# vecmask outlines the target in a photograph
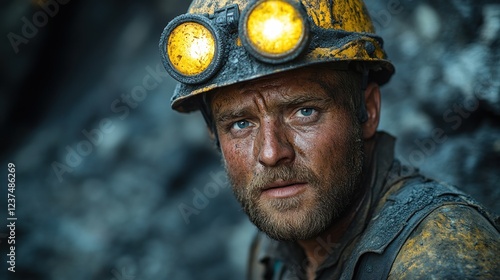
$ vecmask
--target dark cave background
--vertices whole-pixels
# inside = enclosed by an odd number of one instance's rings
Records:
[[[219,158],[207,136],[205,125],[199,114],[182,115],[171,110],[168,104],[176,82],[166,75],[160,63],[157,45],[161,31],[173,17],[185,12],[190,1],[173,0],[140,1],[4,1],[1,5],[0,82],[1,176],[7,178],[7,162],[16,164],[16,274],[7,272],[7,228],[0,228],[0,279],[64,280],[69,279],[140,280],[153,279],[243,279],[248,247],[255,230],[243,214],[224,181]],[[391,82],[383,88],[382,129],[398,137],[397,150],[400,159],[421,169],[424,174],[456,185],[498,213],[500,209],[500,63],[500,1],[444,0],[439,2],[427,0],[367,0],[367,5],[378,32],[386,41],[386,50],[398,70]],[[34,15],[40,27],[16,46],[10,43],[12,34],[22,35],[25,21],[33,22]],[[145,79],[156,85],[142,94],[140,102],[127,102],[127,97],[145,83]],[[7,182],[0,192],[0,221],[6,221]],[[185,219],[179,209],[196,205],[202,208]],[[58,9],[48,16],[42,7],[56,2]],[[211,197],[204,199],[198,196],[208,188],[212,188]]]

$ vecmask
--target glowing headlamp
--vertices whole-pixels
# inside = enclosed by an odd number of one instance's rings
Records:
[[[234,30],[238,29],[238,35],[245,50],[254,57],[261,61],[274,64],[283,63],[294,59],[304,50],[308,43],[309,29],[305,12],[296,2],[281,0],[259,0],[249,5],[244,11],[240,21],[238,6],[232,5],[215,11],[213,15],[186,14],[177,17],[167,25],[161,37],[160,44],[160,50],[164,66],[171,76],[183,83],[190,84],[202,83],[212,77],[220,68],[225,60],[227,49],[224,45],[236,42]]]
[[[219,31],[208,18],[200,15],[181,15],[168,24],[163,33],[160,43],[161,53],[165,68],[174,78],[181,82],[191,84],[203,82],[212,76],[219,68],[222,61],[222,39]]]
[[[242,42],[247,51],[260,60],[270,63],[281,63],[292,60],[298,56],[307,45],[309,32],[305,12],[297,4],[282,0],[261,0],[250,6],[243,14],[239,30]]]

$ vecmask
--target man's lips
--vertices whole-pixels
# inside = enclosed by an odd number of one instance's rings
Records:
[[[263,195],[275,198],[284,198],[293,196],[298,194],[304,191],[307,185],[307,182],[291,182],[281,181],[279,182],[275,182],[271,184],[265,186],[262,190],[262,195]]]

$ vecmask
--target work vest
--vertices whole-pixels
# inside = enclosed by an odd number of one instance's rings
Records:
[[[347,262],[341,279],[387,279],[393,263],[401,248],[410,235],[425,218],[436,209],[452,205],[461,205],[473,208],[484,217],[500,232],[500,221],[477,202],[452,186],[421,177],[409,179],[394,195],[389,197],[377,217],[373,219],[365,231],[357,247],[354,251],[351,259]]]

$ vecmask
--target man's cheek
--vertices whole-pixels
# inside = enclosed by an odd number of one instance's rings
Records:
[[[243,183],[245,183],[243,177],[246,173],[245,166],[240,164],[242,163],[234,158],[228,157],[230,158],[224,158],[224,163],[227,174],[234,188],[235,186],[233,185],[240,185]]]

